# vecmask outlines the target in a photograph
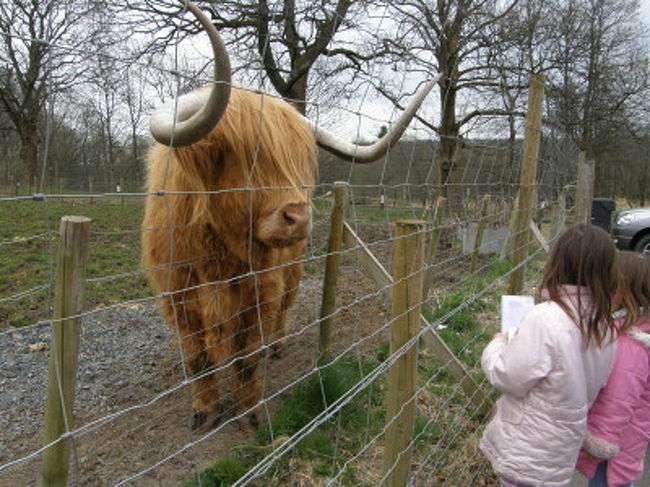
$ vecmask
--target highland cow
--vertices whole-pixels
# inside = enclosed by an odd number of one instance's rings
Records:
[[[232,368],[230,385],[235,403],[252,413],[249,420],[256,425],[255,408],[261,398],[261,384],[256,372],[263,351],[269,343],[276,343],[283,337],[287,311],[295,300],[302,273],[300,260],[304,252],[311,225],[311,190],[317,178],[316,145],[349,160],[369,162],[380,157],[396,142],[435,81],[430,82],[420,90],[393,128],[375,145],[362,147],[342,142],[311,124],[288,103],[267,95],[231,88],[228,56],[216,30],[196,6],[185,4],[203,25],[211,39],[215,56],[215,81],[211,88],[197,90],[164,105],[152,115],[151,130],[156,142],[149,151],[146,207],[143,225],[143,262],[153,286],[160,292],[162,309],[170,327],[177,332],[181,341],[184,365],[191,380],[193,417],[193,427],[218,420],[224,404],[214,367],[229,363]]]

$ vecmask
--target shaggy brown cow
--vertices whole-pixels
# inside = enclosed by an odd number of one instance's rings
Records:
[[[303,118],[290,104],[266,95],[230,88],[230,72],[227,54],[215,29],[196,7],[187,3],[188,9],[199,19],[211,38],[215,55],[215,82],[212,88],[198,90],[165,105],[152,115],[151,130],[157,142],[149,152],[146,208],[143,226],[143,262],[152,284],[161,294],[161,306],[170,327],[178,333],[182,344],[183,360],[191,382],[195,427],[205,422],[218,420],[223,404],[214,367],[232,362],[231,388],[235,400],[241,407],[252,411],[251,422],[256,423],[254,409],[261,397],[261,383],[255,372],[264,347],[280,338],[285,327],[286,313],[295,299],[302,272],[300,261],[311,226],[310,192],[316,180],[316,143],[347,159],[367,162],[377,159],[397,140],[434,82],[428,83],[416,96],[414,101],[383,140],[371,147],[359,147],[338,141]]]

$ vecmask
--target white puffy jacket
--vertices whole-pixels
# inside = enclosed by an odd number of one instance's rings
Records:
[[[579,451],[585,437],[587,413],[599,390],[605,385],[612,366],[615,350],[613,340],[607,340],[602,348],[593,343],[585,349],[577,326],[558,304],[548,301],[534,307],[521,324],[516,335],[509,340],[497,337],[487,346],[482,355],[482,367],[490,383],[503,394],[497,402],[495,415],[486,428],[480,442],[480,447],[498,474],[508,479],[525,485],[551,487],[568,485],[573,474]],[[563,286],[567,297],[575,304],[576,288],[572,286]],[[580,291],[583,296],[589,292],[584,288]]]

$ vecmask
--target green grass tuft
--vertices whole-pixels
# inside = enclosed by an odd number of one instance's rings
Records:
[[[361,364],[355,358],[347,358],[318,372],[313,373],[308,379],[296,388],[290,397],[276,414],[272,422],[272,428],[274,436],[293,435],[334,402],[342,396],[362,378],[362,374],[373,365],[369,363]],[[353,402],[343,407],[341,411],[341,420],[345,426],[353,425],[364,418],[366,414],[362,405],[358,404]],[[268,442],[272,439],[268,428],[263,428],[258,431],[258,439],[263,442]]]
[[[465,331],[469,332],[474,331],[477,327],[477,322],[473,312],[477,309],[477,305],[473,304],[465,307],[455,313],[449,318],[444,323],[447,328],[456,331]],[[440,319],[463,305],[467,301],[468,297],[464,292],[458,292],[442,299],[438,306],[433,312],[433,317],[434,321]]]
[[[298,447],[298,451],[304,454],[308,457],[322,457],[332,459],[335,454],[335,444],[334,440],[328,432],[317,430],[305,437]]]
[[[248,466],[240,460],[229,457],[216,462],[213,466],[183,484],[183,487],[227,487],[233,484],[248,471]]]
[[[273,441],[280,441],[293,435],[331,404],[342,396],[364,376],[378,364],[373,361],[363,361],[350,356],[322,370],[320,374],[315,373],[294,390],[278,411],[273,416],[270,428],[262,426],[252,442],[238,449],[239,461],[228,458],[220,461],[200,475],[200,485],[210,487],[229,485],[273,449],[270,431],[273,430]],[[292,458],[300,458],[315,476],[330,476],[336,473],[345,459],[341,457],[342,451],[350,449],[352,444],[357,449],[363,437],[360,433],[369,425],[374,432],[380,429],[384,414],[378,385],[374,384],[344,407],[336,418],[305,437],[296,447]],[[287,474],[286,457],[273,466],[265,476],[277,480]],[[343,477],[345,485],[354,485],[354,472],[351,468]],[[198,486],[198,478],[186,482],[185,487]]]

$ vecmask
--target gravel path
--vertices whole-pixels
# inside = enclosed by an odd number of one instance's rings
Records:
[[[77,391],[75,407],[77,414],[89,414],[100,415],[114,410],[121,403],[128,386],[133,386],[134,378],[139,382],[152,380],[161,373],[160,360],[172,360],[173,349],[169,344],[171,336],[156,307],[152,304],[147,306],[140,305],[122,306],[89,314],[82,319],[83,330],[80,348]],[[0,335],[0,452],[0,465],[14,458],[8,458],[9,451],[15,459],[15,446],[13,442],[18,438],[40,433],[44,411],[51,332],[49,324],[38,327],[19,329]]]
[[[143,305],[124,305],[89,313],[83,318],[75,406],[75,428],[100,419],[100,423],[76,436],[77,459],[71,462],[71,479],[81,485],[114,485],[122,479],[155,465],[169,455],[175,457],[144,478],[139,478],[128,485],[179,485],[194,472],[206,468],[234,443],[244,442],[246,438],[235,424],[221,430],[210,439],[183,453],[186,444],[198,441],[200,436],[190,430],[191,409],[189,389],[179,386],[184,378],[179,358],[178,345],[154,302]],[[47,385],[50,339],[50,325],[0,332],[0,486],[38,486],[39,458],[2,470],[8,464],[31,455],[42,446],[42,426]],[[299,335],[288,344],[289,354],[271,364],[268,377],[270,391],[305,374],[315,364],[317,329],[312,327],[308,333]],[[301,287],[301,307],[295,310],[294,326],[299,329],[315,320],[321,289],[321,277],[307,277]],[[111,413],[117,414],[107,421]]]
[[[179,485],[195,472],[205,469],[232,447],[248,440],[250,435],[243,432],[235,424],[229,425],[203,441],[198,433],[190,430],[191,409],[189,389],[177,387],[183,382],[183,371],[179,364],[178,346],[154,302],[144,305],[123,305],[91,312],[83,318],[75,406],[75,428],[102,418],[101,424],[75,436],[76,452],[71,467],[71,480],[78,485],[114,485],[141,472],[147,472],[128,484],[142,486]],[[50,325],[0,331],[0,486],[38,486],[40,458],[3,470],[3,466],[30,455],[42,446],[42,426],[47,385],[50,339]],[[293,309],[290,330],[296,334],[289,340],[280,358],[271,359],[263,369],[268,395],[289,387],[314,369],[318,353],[318,330],[315,326],[321,300],[322,274],[304,275],[297,307]],[[368,299],[356,300],[376,291],[376,286],[361,273],[356,266],[344,265],[350,256],[344,262],[337,298],[342,309],[338,316],[341,325],[334,336],[333,350],[343,350],[358,342],[362,345],[355,353],[374,349],[387,339],[384,332],[360,343],[361,337],[368,337],[387,319],[385,303],[380,294]],[[272,415],[285,394],[268,403],[268,414]],[[121,413],[107,421],[102,420],[110,413]]]

